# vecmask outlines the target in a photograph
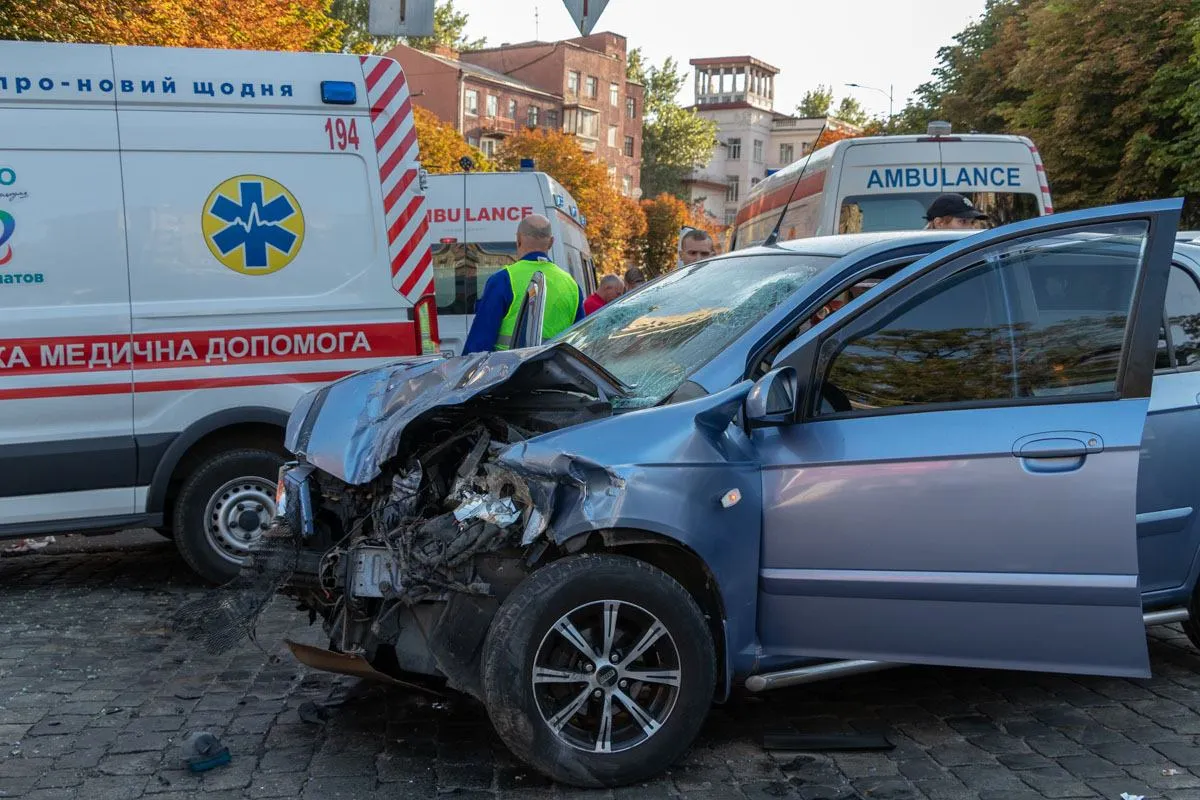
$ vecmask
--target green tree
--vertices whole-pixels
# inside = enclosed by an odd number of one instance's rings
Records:
[[[486,38],[471,40],[465,34],[469,19],[467,13],[456,10],[453,0],[440,1],[434,10],[434,35],[430,37],[409,37],[405,39],[394,37],[380,37],[370,34],[368,29],[370,0],[332,0],[330,15],[346,23],[342,49],[347,52],[368,53],[384,53],[392,49],[401,41],[417,49],[430,50],[436,45],[450,47],[461,52],[483,48],[486,44]]]
[[[686,73],[681,73],[675,60],[668,57],[659,68],[652,65],[644,68],[640,51],[635,50],[626,69],[632,75],[640,75],[645,89],[642,154],[641,186],[646,196],[656,196],[664,192],[682,197],[684,193],[683,182],[690,172],[708,162],[717,143],[716,124],[679,105],[676,99],[687,79]]]
[[[846,95],[841,101],[837,108],[833,113],[833,116],[848,123],[861,127],[866,125],[870,118],[865,110],[857,99]]]
[[[802,117],[823,117],[828,116],[833,103],[833,90],[831,86],[818,85],[815,89],[808,90],[803,97],[801,102],[796,109],[797,113]]]

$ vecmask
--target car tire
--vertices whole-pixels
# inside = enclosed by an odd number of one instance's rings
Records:
[[[713,639],[705,618],[694,598],[666,573],[640,560],[611,554],[582,554],[553,562],[530,575],[505,599],[486,636],[481,664],[484,699],[493,726],[514,755],[553,780],[583,788],[614,787],[639,782],[660,773],[682,756],[698,733],[712,704],[716,663]],[[559,630],[578,632],[593,655],[590,659]],[[603,654],[606,628],[612,628],[611,651]],[[609,752],[603,749],[606,718]],[[632,702],[640,711],[640,719],[627,703]]]
[[[279,454],[264,449],[240,449],[215,454],[206,458],[184,480],[175,504],[174,523],[174,540],[185,562],[197,573],[213,583],[223,584],[237,576],[241,566],[241,557],[266,529],[274,515],[274,495],[279,469],[285,461]]]
[[[1188,606],[1189,618],[1181,623],[1182,629],[1192,644],[1196,649],[1200,650],[1200,582],[1194,589]]]

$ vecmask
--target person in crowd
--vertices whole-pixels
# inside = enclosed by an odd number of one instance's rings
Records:
[[[631,266],[624,272],[624,282],[626,292],[631,291],[637,288],[641,285],[646,282],[645,274],[639,267]]]
[[[584,301],[584,315],[590,315],[625,292],[625,284],[621,277],[614,275],[605,275],[600,281],[597,291],[588,296]]]
[[[686,266],[701,260],[712,257],[716,252],[715,244],[710,234],[702,230],[696,229],[690,229],[683,235],[680,245],[680,257],[682,265]]]
[[[969,199],[962,195],[953,193],[939,195],[930,205],[925,217],[928,222],[924,229],[938,230],[951,229],[977,229],[989,219],[988,215],[975,208]]]
[[[549,340],[584,317],[584,299],[582,291],[572,276],[551,261],[548,254],[554,243],[550,221],[544,215],[534,214],[524,218],[518,225],[516,241],[516,261],[493,274],[487,281],[476,306],[475,317],[463,348],[463,354],[511,349],[514,340],[516,324],[524,294],[534,274],[541,271],[544,275],[546,289],[543,324],[543,340]]]

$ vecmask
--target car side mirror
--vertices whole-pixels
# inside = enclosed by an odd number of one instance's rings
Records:
[[[789,365],[772,370],[754,383],[745,401],[745,416],[750,425],[757,427],[787,423],[793,419],[797,408],[797,394],[798,382],[796,369]]]

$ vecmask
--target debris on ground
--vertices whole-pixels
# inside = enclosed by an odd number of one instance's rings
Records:
[[[23,539],[12,545],[5,547],[2,552],[5,554],[22,554],[36,552],[45,549],[51,544],[55,542],[55,537],[51,536],[45,537],[32,537]]]
[[[231,762],[231,756],[229,750],[216,736],[208,732],[194,732],[188,734],[181,743],[181,748],[184,759],[189,769],[193,772],[203,772]]]
[[[331,713],[329,709],[325,706],[311,701],[307,701],[298,707],[298,715],[301,720],[306,723],[322,725],[329,720]]]

